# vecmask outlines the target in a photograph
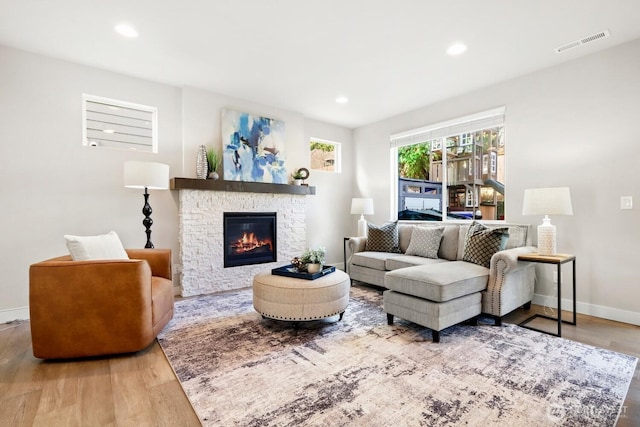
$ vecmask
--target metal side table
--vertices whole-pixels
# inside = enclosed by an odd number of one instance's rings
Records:
[[[557,316],[556,318],[541,314],[536,314],[521,322],[518,326],[555,336],[561,337],[561,331],[562,323],[576,325],[576,263],[575,256],[566,254],[545,255],[541,255],[537,253],[522,255],[518,256],[518,260],[546,264],[557,265],[557,285],[558,289],[557,294]],[[562,284],[561,275],[561,265],[572,261],[573,273],[572,279],[573,281],[573,321],[562,320],[561,293]],[[543,318],[557,321],[557,334],[525,325],[536,318]]]

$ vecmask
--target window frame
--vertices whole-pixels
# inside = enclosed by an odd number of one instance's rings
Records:
[[[158,153],[158,108],[141,104],[83,93],[82,98],[82,145],[86,147],[92,147],[154,153]],[[119,110],[119,114],[113,116],[117,118],[113,123],[109,123],[105,120],[99,119],[95,116],[104,116],[110,113],[97,111],[104,106],[110,109]],[[107,123],[113,126],[113,129],[104,129]],[[105,135],[118,135],[110,138]],[[142,124],[136,127],[137,122]],[[106,133],[102,135],[98,132]]]
[[[319,138],[310,137],[309,142],[309,152],[310,170],[315,172],[334,173],[342,173],[342,143]],[[328,144],[334,146],[334,165],[333,163],[334,171],[330,170],[320,169],[313,168],[312,163],[311,154],[312,156],[311,144],[315,142],[324,144]]]
[[[504,139],[506,123],[505,116],[505,105],[478,113],[391,135],[390,140],[390,164],[391,176],[390,212],[394,212],[392,219],[397,220],[399,209],[399,176],[398,151],[400,147],[423,143],[430,143],[431,152],[439,150],[443,151],[442,160],[442,170],[444,171],[441,192],[441,205],[442,217],[439,222],[452,221],[446,217],[450,214],[449,204],[449,183],[447,156],[443,154],[449,146],[447,138],[458,137],[463,138],[463,135],[494,128],[502,128],[502,139],[497,140],[497,146],[504,148],[506,143]],[[482,186],[478,187],[474,182],[472,191],[476,191],[474,195],[465,193],[465,205],[476,203],[479,210],[481,202],[480,194]],[[497,153],[493,151],[485,152],[487,156],[489,170],[493,174],[497,174]],[[481,155],[479,165],[481,174],[483,174],[483,159]],[[459,221],[467,222],[475,219],[475,208],[471,219],[460,219]],[[502,219],[491,220],[505,222],[506,214]],[[458,144],[458,150],[462,147],[470,144]],[[498,205],[496,205],[497,213],[501,212]]]

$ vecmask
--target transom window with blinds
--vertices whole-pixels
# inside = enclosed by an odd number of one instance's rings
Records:
[[[101,147],[132,150],[157,153],[158,148],[157,137],[157,108],[133,103],[86,94],[83,94],[83,145],[93,147]]]
[[[469,219],[504,220],[505,178],[505,108],[501,107],[479,113],[392,135],[391,140],[391,157],[394,174],[395,188],[392,202],[397,205],[398,219],[438,221],[449,219]]]

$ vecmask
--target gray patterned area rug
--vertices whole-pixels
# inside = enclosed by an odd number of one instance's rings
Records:
[[[431,330],[397,319],[393,326],[388,326],[381,305],[381,295],[372,289],[352,287],[350,304],[341,322],[335,318],[301,324],[296,330],[289,323],[264,319],[253,310],[250,289],[178,301],[175,316],[158,339],[204,426],[391,426],[523,425],[614,426],[638,361],[634,357],[542,334],[512,325],[500,327],[460,325],[442,331],[440,344],[431,343]]]

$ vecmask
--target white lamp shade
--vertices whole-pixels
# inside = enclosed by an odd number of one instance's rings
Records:
[[[526,189],[524,193],[523,208],[522,215],[573,215],[570,191],[569,187],[555,187],[553,188],[546,188]]]
[[[373,200],[370,198],[353,198],[351,205],[351,214],[370,215],[374,214]]]
[[[127,161],[124,165],[124,186],[130,188],[164,189],[168,189],[169,173],[169,165],[153,162]]]

